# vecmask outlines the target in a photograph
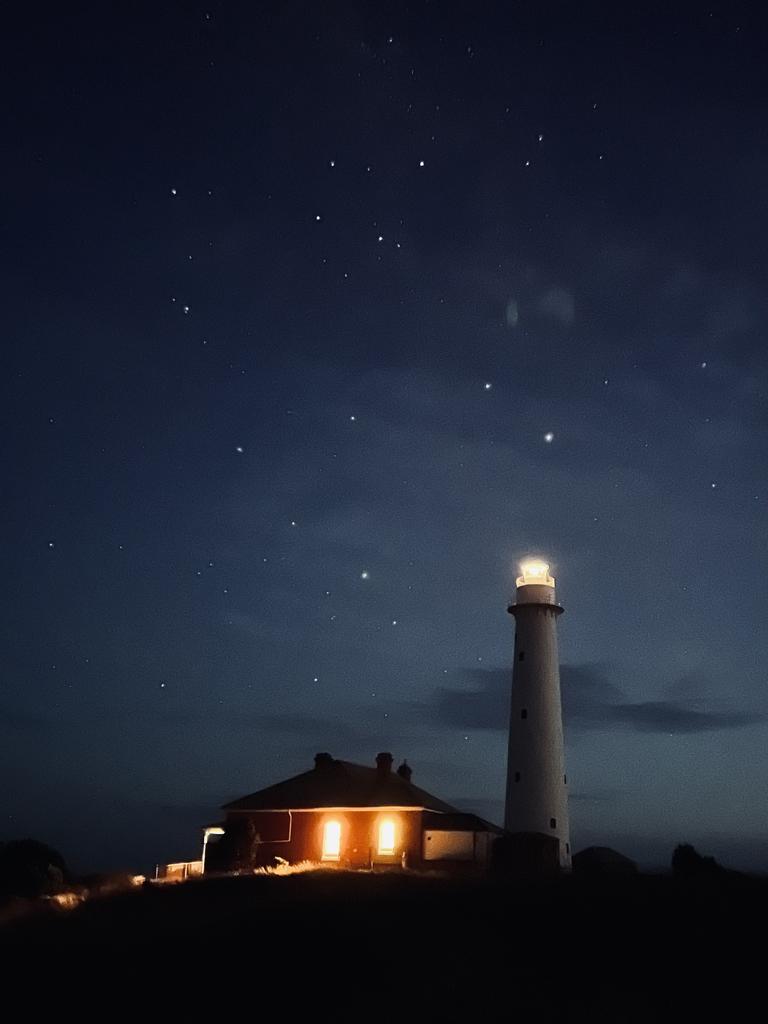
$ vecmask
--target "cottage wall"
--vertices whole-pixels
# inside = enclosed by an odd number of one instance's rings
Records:
[[[341,829],[340,860],[328,863],[351,868],[367,867],[372,864],[401,864],[403,852],[407,866],[420,866],[422,858],[421,810],[390,810],[385,807],[359,810],[263,811],[229,812],[225,824],[225,834],[215,853],[210,847],[210,870],[224,870],[247,866],[249,861],[255,866],[275,865],[275,857],[280,857],[291,863],[307,860],[321,862],[324,826],[329,819],[339,822]],[[395,821],[395,855],[379,855],[378,850],[378,832],[381,821],[386,818]]]

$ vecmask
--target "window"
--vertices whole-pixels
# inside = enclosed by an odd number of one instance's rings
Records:
[[[514,774],[514,780],[515,782],[519,782],[521,777],[521,773],[517,770]]]
[[[564,784],[568,785],[567,784],[567,775],[564,775]]]
[[[383,856],[394,855],[395,851],[395,824],[393,820],[389,819],[384,819],[379,823],[378,840],[378,854]]]
[[[325,822],[323,829],[322,860],[339,860],[340,856],[341,840],[341,825],[339,821],[334,820],[330,820]]]
[[[524,651],[520,651],[518,655],[518,660],[522,662],[525,658],[525,653]]]
[[[527,719],[527,709],[522,709],[521,712],[521,719]]]
[[[550,826],[553,830],[557,827],[557,822],[555,818],[551,818],[550,821]]]
[[[570,854],[570,847],[569,843],[566,843],[566,854]]]

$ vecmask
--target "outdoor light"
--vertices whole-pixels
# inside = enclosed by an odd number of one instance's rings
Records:
[[[203,838],[203,843],[201,861],[201,875],[203,875],[205,871],[206,851],[209,838],[212,835],[224,835],[226,831],[222,828],[217,826],[212,826],[204,829]]]

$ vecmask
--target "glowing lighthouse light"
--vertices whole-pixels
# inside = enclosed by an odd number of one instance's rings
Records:
[[[549,575],[549,564],[541,560],[535,559],[531,559],[520,564],[521,575],[517,578],[516,583],[517,587],[528,585],[535,585],[546,586],[554,588],[555,584],[554,578]]]

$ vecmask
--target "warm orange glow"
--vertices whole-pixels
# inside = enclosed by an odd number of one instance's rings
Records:
[[[341,842],[341,825],[339,821],[335,820],[330,820],[325,822],[323,829],[322,860],[339,860],[340,856]]]
[[[395,851],[395,822],[391,819],[384,819],[379,824],[378,855],[394,855]]]

